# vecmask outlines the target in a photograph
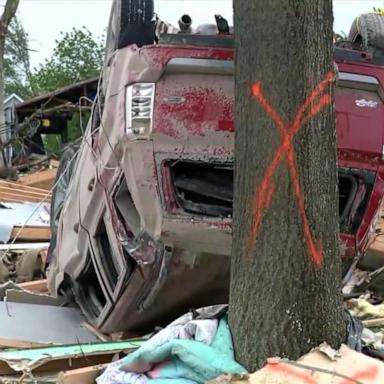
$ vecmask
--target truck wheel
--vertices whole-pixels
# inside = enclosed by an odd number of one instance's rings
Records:
[[[154,0],[114,0],[112,6],[109,23],[106,48],[107,55],[113,53],[116,49],[120,49],[132,44],[136,44],[140,47],[144,45],[151,44],[155,41],[155,24],[152,19],[154,15]]]
[[[367,14],[363,14],[356,18],[352,24],[350,29],[349,36],[349,40],[363,48],[366,49],[369,47],[384,48],[384,15],[376,13],[369,13]]]

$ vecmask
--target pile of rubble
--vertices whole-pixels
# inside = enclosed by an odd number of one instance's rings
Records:
[[[17,282],[22,282],[43,276],[43,268],[50,239],[49,212],[51,195],[49,191],[12,182],[0,180],[0,282],[4,282],[10,280]]]
[[[107,363],[111,362],[113,358],[124,356],[129,351],[135,350],[142,344],[141,340],[119,341],[100,334],[91,326],[87,323],[78,309],[70,307],[64,305],[64,301],[53,297],[48,294],[45,280],[41,280],[18,285],[10,282],[0,285],[1,308],[0,313],[1,320],[0,337],[0,382],[5,383],[33,383],[37,382],[52,383],[93,383]]]
[[[188,313],[177,319],[160,331],[145,337],[132,339],[132,334],[103,334],[88,322],[79,308],[72,304],[70,298],[51,296],[48,291],[44,268],[50,239],[50,228],[49,224],[51,192],[56,170],[54,166],[50,168],[39,169],[14,181],[0,180],[0,284],[0,325],[0,381],[6,383],[30,383],[34,382],[75,384],[80,383],[116,384],[137,382],[144,383],[153,378],[171,380],[178,383],[232,382],[268,383],[272,384],[301,382],[315,384],[334,382],[342,384],[353,383],[376,383],[384,381],[384,366],[380,360],[384,360],[384,303],[380,298],[384,293],[384,266],[384,219],[380,220],[375,235],[367,246],[367,252],[350,270],[346,277],[344,289],[345,305],[350,314],[350,321],[348,345],[336,352],[326,345],[320,346],[296,362],[278,358],[270,358],[263,369],[250,375],[235,360],[229,328],[226,319],[227,306],[213,306]]]

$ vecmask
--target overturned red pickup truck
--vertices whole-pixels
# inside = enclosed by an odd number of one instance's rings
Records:
[[[116,0],[113,7],[107,46],[107,58],[90,121],[81,148],[65,158],[59,174],[70,181],[67,193],[55,193],[52,242],[48,274],[50,290],[76,301],[90,320],[105,333],[119,330],[144,331],[168,322],[190,308],[226,302],[228,298],[232,219],[234,135],[233,111],[234,93],[233,68],[233,40],[228,25],[222,17],[216,16],[217,24],[191,29],[189,16],[184,16],[180,22],[181,33],[157,33],[170,28],[153,20],[153,4],[149,1],[137,1],[139,7],[131,8],[133,1]],[[383,100],[384,60],[377,54],[351,46],[344,48],[335,48],[335,58],[339,69],[336,99],[339,161],[339,212],[346,268],[356,256],[363,254],[367,242],[374,229],[384,191],[383,144],[384,110]],[[121,22],[123,11],[132,14],[132,24]]]

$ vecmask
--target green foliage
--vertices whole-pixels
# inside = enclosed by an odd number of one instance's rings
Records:
[[[90,116],[90,112],[86,111],[82,111],[81,115],[82,121],[81,123],[80,118],[80,114],[79,112],[75,112],[72,117],[68,122],[68,138],[69,142],[72,142],[79,138],[82,134],[82,128],[84,132],[85,131],[88,120]]]
[[[384,15],[384,8],[379,8],[373,7],[373,9],[374,13],[378,13],[379,14]]]
[[[62,33],[60,38],[56,42],[52,57],[48,59],[36,69],[30,70],[30,52],[28,44],[28,35],[19,21],[16,17],[11,23],[6,40],[5,67],[5,91],[7,95],[14,93],[26,99],[33,96],[53,91],[76,82],[98,76],[101,70],[104,56],[104,37],[94,39],[90,31],[84,27],[80,29],[73,28],[70,32]],[[42,136],[46,154],[59,154],[62,148],[61,137],[57,134],[47,134]],[[82,135],[79,112],[74,112],[68,123],[68,141],[72,142]],[[81,117],[84,131],[90,113],[84,110]]]
[[[73,113],[72,117],[68,122],[68,141],[70,144],[82,136],[82,130],[85,131],[88,120],[90,116],[90,111],[83,111],[81,114],[82,122],[82,126],[80,119],[80,113],[78,112]],[[59,155],[62,149],[61,136],[58,134],[46,134],[43,139],[45,151],[49,154]]]
[[[335,34],[336,42],[347,41],[348,39],[348,37],[344,31],[342,31],[340,32]]]
[[[44,148],[48,156],[50,155],[54,155],[59,153],[61,148],[61,136],[58,134],[46,134],[41,136],[43,137]]]
[[[100,73],[104,52],[104,44],[102,38],[95,40],[90,31],[84,27],[80,29],[73,28],[70,32],[62,33],[61,39],[56,41],[56,46],[53,53],[53,56],[38,68],[33,75],[33,82],[40,93],[52,91],[64,86],[86,79],[96,76]]]
[[[28,40],[28,35],[17,17],[12,20],[6,40],[5,65],[5,90],[6,94],[15,93],[24,98],[31,97],[35,95],[56,90],[61,87],[96,76],[100,73],[104,54],[104,41],[103,36],[95,40],[90,31],[84,27],[80,29],[73,28],[70,32],[61,33],[61,38],[56,41],[56,45],[52,57],[48,59],[36,69],[31,72],[30,63],[30,52]]]

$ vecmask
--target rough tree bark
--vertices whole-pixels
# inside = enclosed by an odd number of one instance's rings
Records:
[[[235,0],[234,4],[236,64],[235,75],[236,83],[235,88],[236,111],[234,227],[229,319],[234,338],[237,359],[251,371],[263,366],[268,356],[279,356],[295,359],[325,341],[337,348],[345,337],[345,323],[342,309],[341,290],[341,264],[338,243],[338,210],[335,117],[333,103],[333,83],[326,81],[321,95],[326,95],[320,103],[320,95],[307,106],[303,123],[290,126],[299,108],[314,89],[332,69],[332,0],[277,0],[261,1]],[[284,130],[297,129],[297,134],[292,133],[293,152],[289,151],[289,138],[285,140],[275,170],[272,164],[276,151],[283,141]],[[264,102],[270,103],[287,126],[279,128],[273,118],[277,118]],[[305,230],[305,216],[308,220],[308,231]],[[300,195],[304,201],[300,209]],[[267,169],[272,172],[266,176]]]
[[[3,13],[0,19],[0,130],[4,129],[5,125],[4,106],[4,61],[5,45],[5,41],[7,34],[9,25],[13,17],[15,16],[20,0],[7,0],[4,9]],[[0,161],[0,167],[7,166],[4,149],[1,144],[5,141],[6,136],[4,133],[0,135],[0,148],[1,152]]]

